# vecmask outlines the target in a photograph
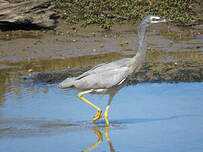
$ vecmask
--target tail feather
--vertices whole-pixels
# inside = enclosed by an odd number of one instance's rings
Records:
[[[73,86],[76,79],[75,77],[71,78],[68,78],[63,81],[60,83],[59,83],[58,87],[61,88],[65,88],[72,87]]]

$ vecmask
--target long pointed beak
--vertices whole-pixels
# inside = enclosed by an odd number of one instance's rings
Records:
[[[174,20],[167,19],[164,19],[160,20],[160,22],[172,22]]]

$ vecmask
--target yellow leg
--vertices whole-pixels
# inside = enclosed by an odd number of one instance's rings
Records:
[[[93,128],[94,133],[95,133],[98,138],[98,140],[90,146],[87,148],[86,149],[86,150],[81,151],[84,152],[90,151],[97,147],[103,140],[103,135],[99,130],[98,128]]]
[[[102,110],[98,107],[83,97],[83,95],[87,94],[88,93],[92,92],[92,90],[87,90],[89,91],[85,91],[78,94],[78,96],[81,100],[85,102],[94,108],[98,111],[96,115],[94,117],[92,121],[94,122],[98,120],[102,117]]]
[[[110,105],[107,105],[104,115],[104,117],[106,122],[107,128],[109,126],[108,115],[108,113]]]
[[[109,127],[105,127],[105,131],[104,132],[110,147],[110,151],[112,152],[116,152],[115,151],[113,147],[112,143],[109,136]]]
[[[107,139],[107,141],[111,141],[109,135],[109,127],[105,127],[104,133]]]
[[[109,125],[108,117],[108,113],[110,106],[111,102],[115,94],[110,94],[109,98],[108,103],[105,110],[104,117],[106,122],[107,128]]]

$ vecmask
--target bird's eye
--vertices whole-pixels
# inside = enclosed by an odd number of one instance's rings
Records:
[[[159,21],[161,19],[159,18],[152,18],[152,21]]]

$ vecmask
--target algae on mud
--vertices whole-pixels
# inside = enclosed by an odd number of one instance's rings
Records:
[[[140,71],[132,75],[128,82],[128,84],[132,84],[144,82],[172,82],[170,83],[177,82],[199,82],[203,81],[203,64],[200,62],[195,62],[188,61],[184,62],[170,62],[166,63],[158,62],[146,62],[140,70]],[[88,70],[92,67],[90,66],[84,66],[79,68],[67,69],[62,71],[50,72],[45,73],[47,72],[40,73],[33,75],[31,79],[32,79],[36,82],[43,82],[52,83],[59,82],[63,80],[68,77],[72,77],[81,74],[87,70]]]
[[[60,0],[56,0],[56,10],[67,22],[72,24],[76,24],[80,23],[80,24],[85,26],[91,24],[98,24],[102,27],[106,29],[110,29],[114,23],[121,23],[125,20],[131,21],[135,20],[140,19],[149,14],[157,15],[165,18],[169,18],[174,20],[183,24],[198,22],[198,20],[202,20],[200,13],[201,8],[198,7],[202,1],[182,0],[139,0],[141,1],[133,0],[124,0],[120,1],[114,0],[105,1],[105,0],[100,1],[90,0],[80,1]],[[198,12],[196,9],[198,8]]]
[[[53,83],[61,81],[68,77],[76,76],[84,72],[89,69],[96,64],[104,62],[108,62],[125,57],[132,57],[132,55],[124,55],[117,53],[109,53],[105,54],[81,56],[68,59],[53,59],[36,61],[32,61],[16,63],[7,63],[5,67],[1,70],[1,80],[4,84],[5,80],[23,78],[24,80],[31,79],[35,82],[44,82]],[[146,58],[146,62],[140,70],[140,71],[134,74],[129,81],[129,84],[135,83],[146,82],[198,82],[203,81],[203,56],[202,51],[188,52],[176,52],[154,51],[149,51]],[[30,75],[28,71],[30,68],[33,71],[39,71],[36,73],[34,72],[31,77],[24,75]],[[15,73],[14,75],[11,73]],[[167,57],[170,56],[170,58]]]

